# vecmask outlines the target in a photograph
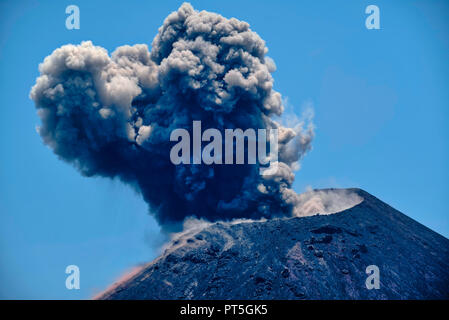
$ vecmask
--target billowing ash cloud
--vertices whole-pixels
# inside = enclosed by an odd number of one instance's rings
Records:
[[[241,218],[256,218],[290,214],[299,200],[297,194],[290,188],[294,178],[293,169],[310,148],[313,137],[313,126],[306,123],[290,128],[284,127],[272,119],[283,112],[281,95],[273,89],[272,73],[275,69],[274,61],[265,56],[267,49],[263,40],[243,21],[228,19],[213,13],[196,11],[187,3],[167,17],[153,41],[151,51],[143,44],[119,47],[110,56],[106,50],[87,41],[77,45],[66,45],[55,50],[39,67],[41,73],[30,93],[42,122],[38,130],[44,142],[62,159],[72,164],[85,176],[116,177],[137,189],[149,205],[150,211],[165,228],[182,222],[185,217],[192,216],[209,220]],[[203,129],[211,128],[224,129],[279,128],[279,171],[273,176],[260,176],[258,165],[173,165],[170,160],[170,132],[178,127],[192,131],[192,120],[201,120]]]

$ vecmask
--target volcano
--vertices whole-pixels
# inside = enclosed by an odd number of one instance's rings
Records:
[[[186,231],[173,240],[160,257],[142,267],[125,281],[115,284],[96,298],[103,299],[449,299],[449,240],[417,222],[361,189],[347,189],[363,199],[360,203],[348,209],[332,214],[303,217],[280,218],[256,221],[248,220],[229,222],[219,222]],[[367,266],[377,266],[379,271],[379,288],[367,288]]]

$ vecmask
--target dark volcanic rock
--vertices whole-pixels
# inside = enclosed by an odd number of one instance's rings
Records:
[[[133,277],[100,295],[100,299],[449,299],[449,240],[413,220],[362,190],[352,189],[365,200],[361,203],[347,210],[335,214],[296,218],[274,219],[262,222],[216,223],[196,232],[188,233],[167,249],[163,255],[147,265]],[[380,289],[369,290],[365,287],[366,269],[370,265],[378,265],[380,272]]]

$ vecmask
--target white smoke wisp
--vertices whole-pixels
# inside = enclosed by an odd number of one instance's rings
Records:
[[[188,239],[193,237],[200,232],[206,228],[213,224],[213,223],[207,220],[202,218],[198,218],[192,216],[185,218],[182,227],[182,231],[170,233],[169,237],[169,241],[162,246],[160,250],[164,255],[179,247],[185,244]]]
[[[297,195],[295,207],[293,211],[293,216],[299,217],[310,216],[319,214],[322,215],[327,215],[343,211],[360,204],[364,199],[355,192],[345,189],[314,190],[310,189],[304,193]]]
[[[191,239],[204,230],[211,226],[215,224],[219,224],[225,227],[238,224],[247,223],[253,223],[257,222],[262,223],[268,220],[265,218],[256,219],[238,218],[231,220],[222,220],[211,222],[203,218],[198,218],[191,216],[185,219],[182,227],[182,231],[170,233],[169,241],[164,244],[160,249],[163,255],[167,255],[174,250],[187,244],[187,240]]]

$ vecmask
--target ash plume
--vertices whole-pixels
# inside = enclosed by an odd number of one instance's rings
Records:
[[[166,18],[153,41],[150,51],[145,44],[119,46],[110,56],[106,50],[87,41],[77,45],[65,45],[57,49],[39,65],[40,74],[30,94],[42,123],[38,130],[45,144],[49,146],[59,158],[73,165],[85,176],[99,176],[119,179],[139,191],[160,224],[167,229],[180,224],[187,217],[192,216],[210,221],[290,215],[299,200],[297,195],[291,188],[298,162],[311,147],[314,134],[312,123],[303,123],[293,128],[286,128],[273,119],[283,113],[281,94],[273,90],[272,72],[276,69],[274,62],[266,56],[267,50],[265,43],[247,24],[234,18],[228,19],[214,13],[194,10],[190,4],[185,3]],[[169,157],[171,145],[170,134],[174,129],[183,128],[191,131],[193,120],[201,120],[203,128],[232,129],[236,128],[249,129],[277,128],[279,132],[279,171],[272,176],[260,176],[259,165],[173,165]]]

